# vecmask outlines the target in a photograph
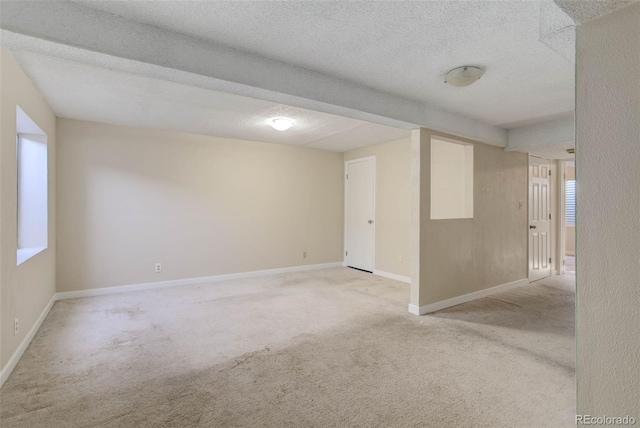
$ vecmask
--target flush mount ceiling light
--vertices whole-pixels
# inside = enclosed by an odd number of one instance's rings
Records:
[[[269,120],[268,123],[275,129],[279,131],[285,131],[292,127],[295,123],[290,119],[282,117],[277,117],[279,118],[274,118]]]
[[[463,66],[452,69],[448,72],[445,77],[445,83],[455,86],[460,87],[467,86],[473,83],[482,77],[484,70],[478,67],[472,66]]]

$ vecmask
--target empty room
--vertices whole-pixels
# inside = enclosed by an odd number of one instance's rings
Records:
[[[640,209],[640,2],[631,0],[417,1],[0,1],[0,427],[409,427],[560,427],[580,425],[632,426],[640,422],[640,225],[637,214]]]

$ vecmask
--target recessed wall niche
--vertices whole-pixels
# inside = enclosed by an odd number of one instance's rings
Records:
[[[434,136],[431,140],[431,219],[458,219],[473,218],[473,189],[474,185],[473,178],[473,145]]]

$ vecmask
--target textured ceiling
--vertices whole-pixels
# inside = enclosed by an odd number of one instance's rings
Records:
[[[582,23],[617,10],[638,1],[639,0],[553,0],[569,16],[578,24]]]
[[[541,5],[540,16],[540,41],[561,55],[570,62],[575,63],[575,32],[576,28],[574,20],[565,13],[558,10],[558,6],[554,3],[550,2],[546,2]]]
[[[309,2],[214,2],[82,1],[83,5],[134,20],[316,71],[420,102],[428,102],[447,110],[494,125],[526,122],[572,111],[574,97],[573,64],[541,39],[541,7],[554,3],[539,1]],[[443,84],[443,76],[449,69],[464,64],[474,64],[487,68],[485,76],[471,87],[457,88]]]
[[[50,104],[57,116],[76,119],[186,132],[198,134],[303,146],[335,151],[344,151],[410,136],[410,131],[339,116],[166,81],[26,52],[14,52],[17,59]],[[293,119],[296,125],[284,133],[273,129],[266,122],[270,117],[285,116]]]
[[[0,24],[2,43],[13,51],[60,116],[322,148],[341,151],[407,136],[406,130],[422,126],[514,150],[571,141],[574,92],[574,15],[582,11],[562,9],[565,0],[490,1],[486,0],[372,1],[13,1],[1,0]],[[457,88],[443,84],[444,74],[452,67],[469,63],[486,67],[486,75],[471,87]],[[297,128],[283,135],[264,127],[264,120],[273,113],[297,115]],[[610,0],[621,5],[628,0]]]

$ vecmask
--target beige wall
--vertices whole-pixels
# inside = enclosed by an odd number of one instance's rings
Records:
[[[423,306],[500,285],[527,278],[528,274],[527,229],[528,220],[527,207],[528,161],[526,153],[507,152],[500,148],[433,132],[426,129],[415,130],[412,136],[413,185],[416,189],[413,214],[414,232],[420,239],[414,241],[414,257],[411,262],[420,264],[412,273],[411,305]],[[474,145],[474,219],[430,220],[430,135],[447,137]]]
[[[640,238],[640,142],[640,25],[640,2],[577,27],[576,86],[576,159],[578,187],[577,204],[577,301],[576,328],[577,350],[576,372],[577,378],[577,413],[602,416],[631,416],[640,421],[640,347]]]
[[[343,239],[343,154],[296,147],[252,142],[62,119],[58,119],[58,292],[117,286],[342,261]],[[154,273],[155,262],[162,262],[163,273]]]
[[[1,104],[0,115],[0,201],[0,304],[1,310],[0,323],[0,367],[4,368],[55,293],[55,267],[56,235],[55,230],[56,170],[56,129],[55,116],[35,87],[22,70],[9,50],[1,46],[0,57],[0,100]],[[17,204],[16,137],[16,105],[20,106],[23,110],[48,136],[48,189],[49,203],[48,249],[16,267]],[[19,317],[19,333],[14,337],[13,320]]]
[[[570,255],[575,255],[575,226],[571,226],[567,225],[565,228],[565,254]]]
[[[574,166],[566,164],[564,165],[565,173],[565,180],[575,180],[575,166]]]
[[[343,155],[345,161],[371,156],[376,156],[376,235],[375,264],[374,269],[406,277],[410,277],[411,247],[411,141],[409,137],[399,140],[347,152]]]

